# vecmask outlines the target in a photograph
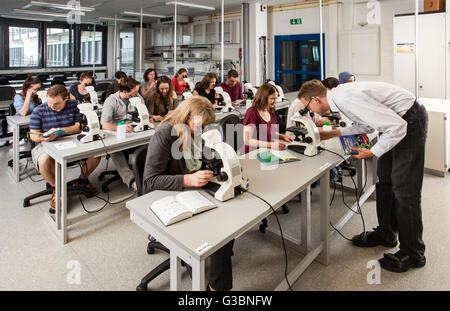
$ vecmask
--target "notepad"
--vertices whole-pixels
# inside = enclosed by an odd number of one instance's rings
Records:
[[[366,134],[358,134],[356,135],[340,136],[340,141],[345,155],[349,155],[358,154],[358,152],[350,149],[351,147],[358,148],[365,148],[369,149],[371,146],[369,139]]]
[[[166,227],[170,225],[191,217],[195,215],[217,207],[216,205],[207,199],[197,191],[185,191],[187,192],[182,192],[175,196],[168,196],[154,202],[150,208]]]
[[[301,160],[290,153],[286,151],[263,151],[265,152],[258,153],[256,157],[261,163],[269,165],[274,164],[280,164],[299,161]]]

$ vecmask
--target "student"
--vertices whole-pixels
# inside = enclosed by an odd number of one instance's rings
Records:
[[[291,127],[296,125],[292,118],[297,112],[305,108],[304,104],[302,102],[299,97],[300,92],[299,94],[298,92],[297,98],[293,101],[289,107],[288,112],[287,123],[287,127]],[[316,113],[309,113],[308,115],[316,125],[316,126],[321,127],[323,126],[325,122],[329,122],[331,123],[329,119],[320,115]],[[327,85],[331,88],[333,88],[337,80],[337,86],[340,82],[335,78],[330,77],[322,81],[322,83]]]
[[[216,85],[217,81],[217,77],[216,74],[212,73],[208,73],[196,87],[194,91],[193,90],[193,95],[196,95],[204,97],[208,99],[212,105],[213,105],[217,106],[217,102],[218,94],[217,95],[214,89]]]
[[[400,250],[394,254],[386,254],[379,260],[382,268],[396,272],[403,272],[413,267],[421,267],[425,265],[425,245],[422,239],[423,227],[421,213],[421,191],[423,180],[425,143],[427,134],[428,115],[424,107],[417,102],[415,96],[407,90],[387,83],[377,82],[359,82],[343,84],[329,91],[316,79],[303,84],[299,96],[303,102],[312,111],[322,114],[328,111],[341,111],[353,121],[354,125],[349,128],[321,132],[321,139],[327,139],[338,136],[372,132],[376,130],[380,133],[379,140],[371,149],[357,148],[358,154],[354,157],[361,159],[378,157],[377,173],[379,181],[376,185],[376,201],[379,226],[372,231],[360,234],[352,238],[352,244],[361,247],[372,247],[380,245],[394,248],[397,244],[397,233],[400,243]]]
[[[336,87],[340,84],[339,80],[334,77],[329,77],[325,79],[320,82],[326,87],[326,88],[330,90]]]
[[[153,69],[147,69],[144,73],[143,77],[144,81],[141,85],[140,91],[143,98],[147,100],[148,95],[156,88],[156,84],[158,77],[157,72]]]
[[[340,84],[343,84],[351,82],[355,82],[356,79],[354,75],[350,72],[341,72],[339,75],[339,80]]]
[[[143,103],[144,102],[143,98],[138,94],[139,90],[139,82],[130,77],[126,77],[119,83],[119,91],[111,95],[106,99],[102,109],[101,120],[102,127],[104,130],[117,131],[117,126],[120,121],[124,121],[126,124],[126,132],[129,133],[133,132],[133,128],[128,120],[128,113],[134,111],[135,109],[130,103],[129,99],[132,97],[139,97]],[[124,152],[119,152],[111,154],[111,159],[115,166],[124,184],[131,189],[136,189],[134,174],[130,168]]]
[[[252,105],[247,111],[244,120],[244,152],[247,153],[258,148],[271,148],[280,150],[284,149],[286,145],[278,140],[279,139],[289,142],[293,142],[293,137],[278,133],[278,127],[275,109],[276,100],[278,95],[276,88],[272,85],[268,83],[264,83],[258,90],[253,100]]]
[[[178,106],[178,102],[177,95],[173,89],[170,78],[166,76],[161,76],[163,77],[158,78],[156,85],[153,92],[148,96],[146,100],[146,104],[149,114],[153,116],[153,120],[157,122],[162,121],[165,116],[169,114]]]
[[[172,84],[174,88],[177,95],[182,95],[183,92],[187,89],[188,85],[184,80],[188,75],[187,76],[187,71],[185,68],[181,68],[172,79]]]
[[[30,139],[37,144],[32,150],[32,159],[36,168],[47,182],[54,188],[55,186],[55,161],[51,156],[44,152],[41,142],[45,141],[49,142],[54,140],[59,136],[53,135],[47,138],[42,137],[42,133],[59,128],[64,130],[70,135],[80,133],[80,122],[82,115],[77,107],[78,103],[69,99],[69,95],[65,86],[61,85],[57,85],[50,87],[47,93],[47,103],[40,105],[33,110],[30,121]],[[82,168],[82,172],[79,178],[75,182],[74,186],[88,189],[94,196],[99,192],[89,182],[88,178],[98,165],[100,161],[100,157],[87,159]],[[55,211],[55,190],[53,190],[49,211],[52,215]]]
[[[126,73],[125,73],[121,71],[117,71],[115,74],[115,79],[108,87],[106,93],[106,97],[104,98],[108,98],[110,95],[115,93],[119,91],[119,85],[122,80],[127,77]]]
[[[41,87],[41,81],[37,78],[33,78],[32,76],[28,76],[24,82],[22,88],[22,93],[15,95],[14,100],[14,107],[16,111],[16,116],[25,116],[31,114],[34,109],[41,103],[41,101],[37,94],[38,91]]]
[[[143,183],[144,193],[159,190],[181,191],[187,188],[193,188],[205,186],[213,175],[212,171],[201,169],[202,146],[200,137],[194,137],[202,134],[202,128],[215,121],[214,109],[208,100],[199,96],[193,96],[180,104],[177,109],[160,124],[150,141],[148,147],[143,177]],[[231,258],[234,239],[210,256],[211,262],[208,290],[232,290],[232,267]],[[180,151],[180,154],[174,154],[172,150]],[[200,146],[194,145],[200,141]],[[193,152],[197,149],[201,152]],[[172,147],[177,144],[175,148]]]
[[[87,86],[91,86],[92,84],[92,78],[91,74],[87,73],[82,73],[80,77],[79,82],[77,85],[72,85],[69,90],[70,99],[73,100],[78,101],[78,103],[90,103],[91,101],[90,95],[88,91],[86,89]]]
[[[239,75],[237,71],[232,69],[228,72],[227,76],[226,81],[220,84],[220,85],[226,93],[227,92],[230,96],[233,104],[234,106],[236,102],[238,100],[243,100],[244,98],[243,93],[242,86],[240,82],[238,82]]]

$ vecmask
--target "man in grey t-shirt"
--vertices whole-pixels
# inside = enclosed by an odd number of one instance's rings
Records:
[[[119,122],[124,121],[126,125],[126,132],[128,133],[133,132],[133,128],[131,125],[131,118],[129,121],[128,113],[134,111],[135,107],[131,106],[129,102],[130,97],[139,96],[144,103],[143,98],[138,94],[139,90],[139,82],[132,78],[128,77],[122,80],[119,86],[119,91],[109,96],[106,100],[103,106],[101,118],[101,122],[103,130],[117,131],[117,126]],[[134,180],[134,176],[132,171],[130,168],[124,152],[118,152],[111,155],[111,159],[115,166],[124,184],[131,188],[136,188]]]

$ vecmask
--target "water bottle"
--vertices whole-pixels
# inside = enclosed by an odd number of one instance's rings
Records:
[[[329,122],[325,122],[323,126],[323,130],[326,131],[331,131],[332,129],[332,127],[330,123]]]
[[[123,122],[119,122],[117,128],[117,139],[125,139],[126,137],[126,126],[124,122],[122,121]]]

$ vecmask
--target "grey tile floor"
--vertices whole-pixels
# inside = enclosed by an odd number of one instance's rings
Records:
[[[0,229],[0,290],[114,290],[133,291],[143,276],[167,258],[167,254],[157,251],[153,256],[146,253],[147,234],[130,220],[128,210],[124,207],[114,211],[108,211],[73,228],[70,234],[71,242],[64,246],[60,245],[43,218],[49,207],[49,197],[36,199],[29,208],[22,208],[23,197],[44,188],[44,181],[34,182],[24,174],[19,184],[14,183],[6,170],[6,163],[13,155],[10,147],[0,147]],[[450,290],[450,268],[448,264],[450,239],[450,178],[425,175],[422,201],[427,264],[424,268],[411,270],[401,275],[381,270],[380,284],[368,284],[367,278],[374,269],[368,263],[379,258],[387,251],[396,251],[380,247],[368,249],[358,249],[338,235],[331,240],[331,259],[328,267],[314,262],[293,285],[293,290],[403,290]],[[281,242],[268,238],[255,227],[235,241],[233,261],[234,290],[272,290],[284,278],[284,253]],[[298,212],[299,201],[294,200],[288,203],[291,213],[279,216],[284,231],[294,237],[298,230],[291,221]],[[362,207],[367,229],[377,226],[375,201],[370,200]],[[349,237],[362,231],[361,217],[355,215],[342,230],[343,234]],[[336,222],[347,211],[341,200],[341,195],[338,191],[331,212],[332,222]],[[169,290],[169,273],[165,272],[150,284],[149,290]],[[123,185],[116,184],[109,200],[117,201],[132,195]],[[77,197],[70,197],[69,218],[84,213]],[[312,222],[318,215],[318,188],[312,190]],[[299,253],[288,249],[289,270],[303,258]],[[83,199],[87,210],[94,210],[102,206],[101,200],[93,199]],[[91,179],[100,190],[97,177],[107,163],[103,160]],[[183,272],[183,289],[190,289],[189,276]],[[345,200],[352,205],[355,200],[350,192],[345,192]],[[73,168],[68,171],[73,178],[78,177],[79,169]],[[33,169],[28,169],[34,180],[42,179]],[[318,232],[313,231],[312,241],[317,240]],[[276,225],[273,215],[269,220],[269,224]],[[80,271],[78,280],[74,275],[76,271]]]

